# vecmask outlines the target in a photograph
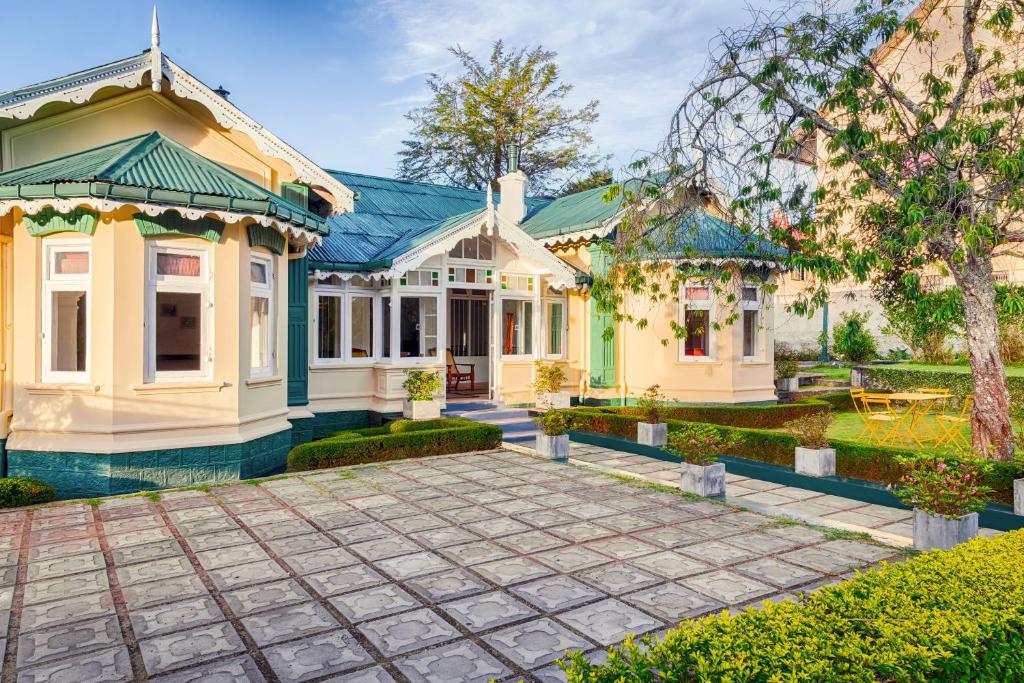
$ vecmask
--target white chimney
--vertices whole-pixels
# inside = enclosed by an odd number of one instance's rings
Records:
[[[508,173],[498,179],[500,199],[497,209],[498,214],[502,219],[518,225],[526,214],[525,195],[528,178],[519,168],[519,146],[513,143],[507,146]]]

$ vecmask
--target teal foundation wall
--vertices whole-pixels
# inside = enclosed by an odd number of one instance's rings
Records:
[[[323,438],[334,432],[345,429],[355,429],[370,426],[373,418],[369,410],[347,411],[319,413],[310,418],[291,419],[292,427],[292,447],[318,439]]]
[[[132,493],[138,491],[244,479],[267,475],[283,469],[292,443],[291,429],[287,429],[246,443],[108,454],[7,450],[8,477],[21,476],[39,479],[53,486],[60,498],[87,497]]]

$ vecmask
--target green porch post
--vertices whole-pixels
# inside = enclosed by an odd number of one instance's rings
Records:
[[[616,339],[614,332],[614,317],[612,313],[598,311],[597,302],[591,297],[589,301],[590,313],[589,347],[590,359],[590,369],[589,386],[595,388],[610,388],[616,386],[616,366],[617,362]],[[607,270],[607,256],[601,249],[599,243],[586,247],[591,257],[591,271],[602,276]],[[603,336],[610,326],[613,333],[607,337]]]
[[[826,363],[830,360],[828,349],[828,340],[829,336],[828,332],[829,328],[829,305],[827,300],[823,306],[823,317],[821,339],[821,349],[819,357],[819,362]]]
[[[308,290],[307,257],[288,260],[288,382],[287,405],[292,406],[304,406],[308,404]]]

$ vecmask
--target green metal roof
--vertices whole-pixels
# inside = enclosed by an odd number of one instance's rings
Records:
[[[605,201],[604,195],[612,185],[608,185],[579,192],[556,199],[542,207],[528,213],[521,227],[535,239],[543,239],[598,228],[620,211],[623,202],[621,193],[611,202]]]
[[[132,202],[149,202],[178,206],[270,216],[312,231],[328,232],[323,219],[157,132],[152,132],[29,166],[0,173],[0,199],[78,198],[86,196]]]
[[[711,258],[772,260],[785,256],[787,252],[784,248],[760,236],[753,234],[747,234],[738,226],[702,211],[696,211],[683,219],[674,231],[664,231],[660,234],[648,235],[655,244],[661,243],[655,252],[666,258],[692,259]]]

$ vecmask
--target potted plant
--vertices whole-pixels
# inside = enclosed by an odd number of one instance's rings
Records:
[[[914,507],[913,524],[914,548],[918,550],[949,549],[976,536],[978,531],[978,512],[985,506],[985,497],[992,489],[980,483],[980,467],[974,464],[928,458],[911,463],[909,470],[901,480],[901,487],[895,493],[903,503]]]
[[[830,410],[808,414],[784,424],[784,428],[796,438],[799,444],[795,449],[795,471],[799,474],[817,477],[835,476],[836,468],[836,456],[835,449],[831,448],[827,436],[827,432],[833,420]]]
[[[407,391],[407,396],[403,403],[403,417],[414,420],[436,419],[440,417],[441,402],[438,398],[441,386],[441,378],[438,372],[431,370],[408,370],[402,386]]]
[[[651,385],[637,400],[637,410],[641,415],[643,420],[637,424],[637,443],[652,446],[664,446],[667,442],[667,425],[661,421],[664,397],[660,392],[660,385]]]
[[[799,366],[795,354],[786,347],[778,347],[776,351],[774,360],[776,384],[777,391],[789,393],[798,390],[799,386],[799,381],[797,377]]]
[[[570,426],[570,421],[567,415],[559,410],[549,410],[534,420],[541,430],[536,439],[536,449],[538,453],[557,461],[567,461],[569,456],[569,438],[568,433]]]
[[[707,497],[720,497],[725,495],[725,464],[716,461],[718,455],[736,445],[736,438],[727,435],[714,426],[699,424],[695,424],[669,433],[666,450],[682,459],[681,470],[682,476],[681,487],[683,491]]]
[[[562,387],[566,379],[565,373],[562,367],[556,364],[546,364],[540,361],[535,361],[535,379],[533,383],[533,389],[536,400],[537,407],[544,409],[566,409],[570,407],[570,395],[568,391],[563,391]]]

